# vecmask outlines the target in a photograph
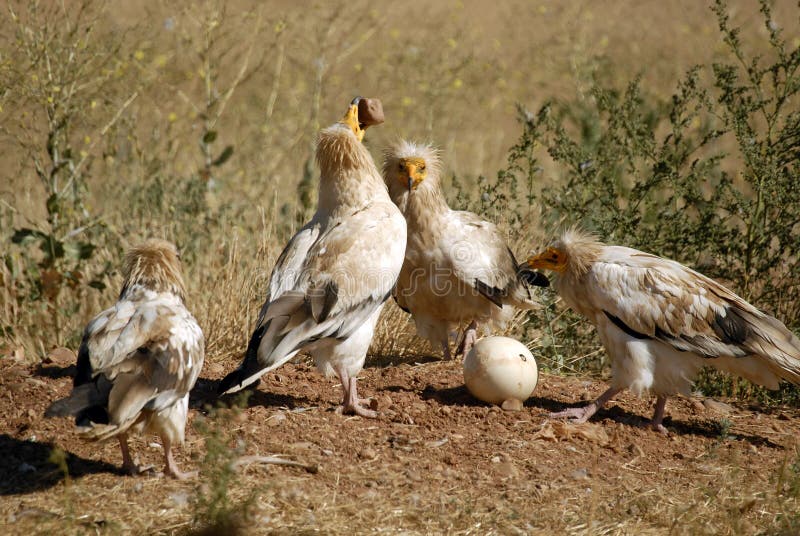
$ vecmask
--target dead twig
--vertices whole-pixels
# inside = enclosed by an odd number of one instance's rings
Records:
[[[275,456],[267,456],[251,455],[249,456],[242,456],[233,462],[233,468],[237,470],[240,466],[247,465],[254,463],[267,464],[281,465],[301,468],[312,474],[315,474],[319,472],[319,465],[315,464],[305,464],[303,463],[285,459]]]

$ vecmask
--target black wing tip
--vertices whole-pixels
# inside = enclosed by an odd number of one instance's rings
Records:
[[[226,394],[235,395],[246,392],[251,393],[257,389],[261,382],[260,378],[257,379],[243,387],[242,388],[242,383],[247,377],[239,368],[222,379],[218,387],[217,394],[219,398],[228,395]],[[239,388],[234,393],[228,393],[229,389]]]
[[[221,380],[217,391],[219,395],[223,395],[229,390],[236,386],[241,384],[244,379],[241,369],[237,369],[227,375]]]
[[[391,294],[391,296],[398,307],[399,308],[404,312],[411,315],[411,311],[406,307],[400,304],[396,294]]]
[[[536,286],[545,288],[550,286],[550,281],[545,275],[540,272],[534,270],[526,269],[522,269],[519,273],[519,277],[527,284],[531,286]]]
[[[218,395],[222,395],[231,389],[237,386],[241,386],[242,382],[249,377],[253,365],[257,363],[258,348],[269,324],[267,323],[256,328],[253,333],[249,342],[242,364],[236,369],[225,376],[221,381],[217,389]]]
[[[45,410],[44,415],[47,418],[74,416],[85,407],[75,407],[74,401],[72,397],[65,397],[54,402]]]
[[[501,308],[503,307],[502,296],[502,291],[483,282],[476,278],[474,286],[477,291],[497,306]]]

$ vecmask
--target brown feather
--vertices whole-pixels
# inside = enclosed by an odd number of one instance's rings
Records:
[[[159,239],[150,239],[145,242],[130,249],[126,255],[123,270],[124,282],[122,287],[121,296],[133,285],[138,284],[157,292],[170,292],[185,300],[185,286],[183,280],[180,259],[176,247],[170,242]]]

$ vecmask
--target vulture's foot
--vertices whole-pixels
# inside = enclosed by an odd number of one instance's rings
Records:
[[[164,472],[165,476],[168,476],[176,479],[177,480],[186,480],[196,478],[200,472],[196,471],[183,472],[175,465],[172,467],[165,467]]]
[[[583,407],[577,408],[568,408],[560,412],[552,413],[548,416],[551,418],[567,418],[576,423],[583,423],[587,421],[612,398],[622,390],[622,388],[610,387],[593,402]]]
[[[164,450],[165,459],[164,475],[180,480],[186,480],[198,476],[198,471],[194,471],[184,472],[179,469],[174,459],[172,451],[172,446],[169,438],[162,436],[162,442]]]
[[[667,396],[658,395],[656,402],[653,417],[648,426],[654,430],[663,434],[668,436],[669,432],[663,424]]]
[[[550,413],[548,417],[554,419],[563,418],[569,419],[572,422],[578,424],[588,421],[596,412],[599,409],[594,402],[586,406],[577,408],[568,408],[559,412]]]
[[[343,380],[343,386],[345,389],[344,398],[342,404],[342,413],[347,414],[352,414],[367,418],[377,418],[378,414],[375,410],[377,407],[377,401],[368,399],[362,399],[358,397],[357,388],[357,378],[353,377],[349,377],[346,382]],[[367,404],[373,409],[369,409],[361,404]]]
[[[143,466],[133,462],[129,463],[123,463],[122,467],[122,471],[127,474],[132,476],[136,476],[140,475],[153,473],[155,468],[153,465],[145,465]]]
[[[367,408],[363,406],[359,403],[353,404],[342,404],[342,412],[345,414],[351,414],[356,415],[367,418],[378,418],[378,412]]]
[[[653,421],[645,424],[644,426],[649,428],[664,435],[664,436],[668,436],[669,432],[665,426],[661,423],[657,423]]]
[[[123,460],[122,467],[123,472],[130,475],[138,475],[150,472],[152,472],[154,468],[152,465],[142,466],[137,463],[132,457],[129,448],[127,440],[127,433],[122,433],[117,436],[118,441],[120,446]]]

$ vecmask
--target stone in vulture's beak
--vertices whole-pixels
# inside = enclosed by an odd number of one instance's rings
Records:
[[[363,123],[359,122],[359,103],[362,97],[356,97],[351,103],[346,113],[340,122],[350,127],[359,141],[363,141],[363,140],[367,126]]]

